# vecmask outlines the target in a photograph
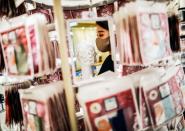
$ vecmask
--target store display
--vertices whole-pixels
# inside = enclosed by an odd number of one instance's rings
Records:
[[[97,83],[98,84],[91,84],[80,87],[78,95],[79,100],[86,113],[85,114],[90,130],[100,130],[107,129],[112,130],[116,129],[132,131],[130,130],[136,130],[152,128],[154,129],[171,120],[182,113],[184,109],[185,102],[183,100],[183,94],[182,86],[178,83],[179,79],[183,79],[184,75],[181,71],[181,67],[171,67],[166,69],[150,68],[145,69],[124,77]],[[119,120],[119,122],[114,123],[113,118]],[[97,89],[102,89],[98,92],[97,94]],[[87,92],[91,92],[91,94],[86,94]],[[126,85],[128,83],[131,85]]]
[[[49,36],[46,25],[46,20],[44,16],[42,14],[41,17],[38,13],[38,15],[33,15],[28,17],[26,25],[28,29],[29,33],[29,37],[28,35],[30,42],[32,50],[33,48],[32,55],[33,62],[34,68],[34,74],[38,74],[40,75],[44,73],[48,73],[55,68],[55,59],[53,59],[53,55],[51,45],[49,40]],[[40,22],[39,20],[40,18]]]
[[[122,64],[149,64],[153,62],[169,56],[171,55],[170,43],[169,38],[169,34],[168,19],[166,11],[165,5],[164,5],[160,3],[156,3],[151,6],[149,2],[143,1],[145,2],[141,2],[129,3],[124,6],[126,7],[120,8],[120,10],[115,16],[117,27],[118,33],[117,31],[118,37],[118,46],[120,49],[120,56]],[[130,12],[128,11],[133,10]]]
[[[10,75],[28,75],[26,76],[40,75],[48,73],[55,69],[56,65],[55,63],[54,54],[50,44],[46,25],[46,21],[44,16],[39,14],[38,14],[27,17],[26,16],[24,21],[19,21],[19,17],[16,19],[11,21],[18,21],[12,28],[7,22],[3,22],[8,26],[0,30],[0,34],[1,36],[3,53],[6,67],[7,74]]]
[[[51,74],[49,75],[36,78],[35,78],[32,80],[17,83],[17,82],[10,83],[6,83],[0,88],[4,88],[5,92],[5,108],[4,105],[4,95],[2,94],[0,94],[0,112],[4,111],[6,108],[6,122],[7,126],[11,127],[12,126],[19,123],[22,125],[23,123],[22,106],[21,107],[20,95],[18,91],[18,90],[22,89],[27,89],[31,87],[31,85],[37,86],[38,85],[44,85],[50,83],[51,83],[62,80],[61,77],[61,70],[57,70],[54,74]]]
[[[74,130],[78,127],[80,131],[142,131],[146,130],[151,131],[185,131],[184,113],[185,103],[185,80],[184,73],[185,55],[184,51],[185,43],[184,23],[185,17],[184,0],[170,2],[152,1],[136,1],[134,2],[122,0],[110,1],[78,1],[54,0],[53,3],[45,0],[23,1],[0,0],[0,5],[0,130],[51,131],[62,130],[67,131]],[[55,24],[53,24],[54,20],[53,10],[55,13]],[[30,4],[34,9],[29,9]],[[19,15],[23,15],[18,17],[11,18]],[[76,122],[75,118],[77,118],[78,126]],[[59,5],[63,2],[63,6]]]
[[[172,67],[168,69],[165,75],[160,79],[154,83],[154,80],[153,82],[151,81],[145,82],[146,78],[145,78],[141,84],[144,90],[147,103],[148,109],[150,112],[150,113],[154,127],[158,126],[168,121],[173,118],[179,114],[180,114],[183,112],[184,106],[183,96],[182,94],[183,92],[180,85],[178,83],[179,79],[177,79],[177,75],[179,78],[180,76],[179,72],[180,68],[176,67]],[[152,83],[153,83],[153,87],[152,88]],[[147,83],[146,85],[143,83]]]
[[[20,100],[20,96],[18,92],[19,89],[26,89],[30,87],[31,86],[31,82],[27,81],[20,83],[10,84],[5,86],[5,104],[6,108],[5,106],[6,112],[6,122],[7,126],[13,126],[13,124],[22,124],[23,120],[22,109]]]
[[[136,113],[136,109],[135,105],[134,97],[130,88],[128,87],[132,87],[132,85],[128,79],[113,79],[115,80],[110,80],[106,82],[101,82],[96,84],[92,84],[84,87],[81,87],[78,94],[78,98],[81,104],[85,111],[85,118],[87,119],[88,125],[91,131],[100,130],[127,130],[131,131],[137,128],[138,128],[137,118]],[[89,90],[91,93],[91,95],[85,95]],[[98,91],[100,92],[94,92],[98,89],[102,89]],[[116,90],[113,90],[113,87],[117,87]]]
[[[20,90],[22,107],[23,112],[24,116],[24,120],[25,128],[27,131],[31,130],[46,131],[52,131],[61,130],[70,131],[69,123],[69,119],[65,100],[64,91],[62,87],[60,87],[64,84],[60,81],[57,82],[43,85],[39,85],[26,90]],[[45,91],[43,95],[43,90]]]
[[[4,50],[4,54],[5,58],[6,66],[7,69],[10,74],[26,74],[31,75],[31,71],[28,61],[29,63],[28,57],[29,49],[26,37],[25,27],[21,27],[8,31],[10,32],[1,33],[2,39],[2,46]]]
[[[134,89],[135,85],[132,84],[136,83],[128,77],[120,78],[116,78],[118,77],[113,78],[107,77],[104,81],[100,82],[92,82],[92,84],[87,84],[79,88],[79,92],[77,95],[80,103],[84,109],[85,113],[85,117],[88,123],[90,130],[101,130],[105,129],[120,130],[120,131],[125,130],[132,131],[130,130],[135,130],[140,128],[139,115],[139,109],[133,89]],[[100,75],[98,79],[102,79]],[[88,92],[92,92],[89,95]],[[104,77],[106,76],[101,76]],[[98,92],[96,91],[99,90]]]

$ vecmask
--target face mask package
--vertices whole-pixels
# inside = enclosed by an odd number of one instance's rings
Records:
[[[3,52],[6,70],[7,74],[10,76],[39,76],[43,74],[47,74],[55,69],[55,60],[52,55],[52,51],[50,47],[51,46],[46,25],[46,20],[44,16],[40,14],[33,14],[35,15],[27,16],[22,16],[8,20],[9,21],[2,24],[3,26],[0,31],[0,34],[1,44]]]
[[[98,84],[93,84],[89,86],[82,87],[79,89],[78,98],[80,103],[84,109],[87,117],[87,120],[89,128],[92,131],[101,130],[99,131],[110,130],[123,130],[128,129],[129,131],[133,131],[134,129],[132,128],[137,128],[137,122],[136,107],[134,103],[134,97],[132,93],[132,91],[130,87],[132,86],[131,82],[126,79],[117,79],[113,80],[110,80],[110,82],[98,82]],[[118,88],[110,88],[114,86]],[[124,84],[125,85],[121,86],[120,85]],[[91,92],[90,94],[87,92]],[[127,120],[125,118],[126,116]],[[96,91],[99,90],[98,92]]]
[[[157,126],[161,126],[174,118],[179,115],[182,114],[185,104],[183,93],[183,88],[180,83],[184,79],[184,75],[180,67],[174,67],[176,66],[165,69],[163,68],[155,68],[151,67],[121,78],[116,77],[107,81],[101,81],[87,85],[81,86],[77,95],[79,101],[85,112],[85,120],[87,121],[88,125],[90,131],[102,131],[106,130],[109,131],[113,130],[120,131],[129,131],[152,130],[156,130]]]
[[[118,11],[114,16],[117,32],[117,41],[119,49],[120,54],[121,64],[135,65],[142,64],[146,65],[158,60],[162,59],[171,55],[170,43],[169,34],[168,19],[166,6],[164,4],[158,3],[152,4],[152,2],[140,1],[138,2],[132,2],[127,4]]]
[[[166,73],[161,76],[157,81],[151,80],[149,81],[147,77],[141,79],[140,83],[140,87],[142,87],[146,101],[147,106],[151,120],[154,129],[155,128],[159,127],[169,122],[172,119],[181,114],[184,110],[185,101],[182,99],[184,99],[183,92],[183,87],[181,84],[184,79],[184,75],[182,72],[180,67],[170,67],[165,71]]]
[[[62,86],[63,86],[63,82],[61,81],[56,81],[58,82],[42,85],[34,86],[28,89],[24,90],[19,90],[20,94],[21,102],[22,106],[23,114],[25,129],[27,131],[52,131],[61,130],[70,131],[69,118],[67,110],[67,106],[66,104],[64,90]],[[45,93],[43,95],[43,91],[44,89]]]

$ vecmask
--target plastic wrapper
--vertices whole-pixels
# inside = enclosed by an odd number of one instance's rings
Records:
[[[77,95],[79,101],[83,108],[85,112],[85,120],[87,121],[88,125],[90,131],[109,130],[131,131],[144,130],[155,130],[167,124],[177,117],[183,113],[185,103],[183,93],[183,88],[182,84],[184,80],[184,74],[182,68],[178,66],[178,67],[173,66],[166,69],[162,68],[153,68],[151,67],[126,76],[121,78],[115,77],[111,79],[103,80],[100,82],[96,82],[89,84],[82,85],[79,89],[79,93]],[[106,76],[100,76],[96,79],[101,79]],[[90,94],[87,92],[91,92]]]
[[[56,68],[54,53],[55,53],[53,49],[52,51],[51,45],[52,46],[49,40],[49,36],[46,24],[47,22],[44,16],[40,14],[33,14],[35,15],[27,16],[23,16],[16,18],[10,19],[11,23],[15,23],[12,26],[9,22],[5,22],[1,23],[3,25],[0,31],[1,44],[5,63],[5,67],[6,71],[9,76],[39,76],[53,72]]]
[[[52,131],[61,130],[70,131],[69,120],[68,112],[67,111],[67,107],[65,99],[64,92],[63,88],[60,86],[64,84],[60,81],[57,82],[43,85],[41,85],[35,86],[29,89],[25,90],[20,90],[21,98],[21,102],[22,106],[23,114],[25,129],[27,131],[37,130],[40,131]],[[43,91],[44,89],[45,93],[43,95]]]
[[[147,65],[164,58],[170,56],[172,52],[170,46],[170,39],[169,34],[168,19],[166,6],[164,4],[158,3],[153,4],[150,2],[143,1],[145,2],[138,1],[140,2],[134,2],[126,4],[125,7],[120,8],[120,11],[115,14],[114,16],[116,23],[116,29],[118,30],[117,35],[118,40],[117,41],[120,55],[121,63],[122,64],[134,64],[138,65],[139,64],[143,64]]]

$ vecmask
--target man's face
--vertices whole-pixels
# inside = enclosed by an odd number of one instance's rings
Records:
[[[109,31],[105,29],[98,25],[96,26],[97,30],[97,38],[104,39],[108,38],[109,36]]]

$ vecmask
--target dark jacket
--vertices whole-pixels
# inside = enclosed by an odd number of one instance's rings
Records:
[[[105,59],[104,63],[103,63],[101,68],[98,74],[99,75],[107,71],[113,71],[114,73],[114,63],[113,63],[111,55],[110,55]]]

